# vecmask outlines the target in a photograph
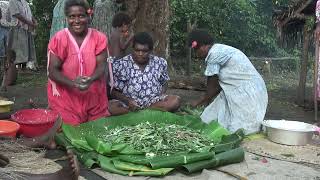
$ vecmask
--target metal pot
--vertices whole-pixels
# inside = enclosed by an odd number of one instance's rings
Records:
[[[275,120],[267,120],[262,123],[266,128],[267,135],[268,139],[276,143],[288,145],[305,145],[310,143],[315,132],[320,130],[319,129],[319,128],[313,125],[297,121]]]

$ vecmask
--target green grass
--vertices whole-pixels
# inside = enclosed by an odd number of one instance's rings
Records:
[[[33,73],[35,74],[20,73],[18,76],[16,84],[23,87],[34,87],[45,86],[47,83],[48,77],[43,73]]]

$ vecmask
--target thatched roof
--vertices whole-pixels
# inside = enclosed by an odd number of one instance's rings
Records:
[[[273,16],[275,25],[277,28],[278,33],[278,37],[283,41],[283,40],[290,39],[290,41],[295,40],[299,40],[301,36],[303,28],[304,25],[308,17],[316,16],[315,15],[315,8],[317,0],[291,0],[288,6],[284,7],[275,7]]]

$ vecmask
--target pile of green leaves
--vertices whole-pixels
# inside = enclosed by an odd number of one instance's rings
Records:
[[[113,144],[119,144],[123,143],[131,145],[134,149],[142,152],[146,152],[149,156],[162,155],[168,155],[173,154],[179,152],[199,152],[208,151],[214,147],[214,141],[205,135],[201,134],[200,130],[196,130],[183,126],[175,124],[154,123],[150,123],[147,121],[134,126],[124,126],[115,128],[107,131],[103,138],[106,142],[110,142]]]

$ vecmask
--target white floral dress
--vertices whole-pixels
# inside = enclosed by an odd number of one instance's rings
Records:
[[[221,44],[214,44],[210,50],[206,59],[207,66],[205,72],[205,76],[209,76],[218,75],[219,79],[219,83],[222,89],[222,90],[210,105],[206,107],[201,116],[202,120],[207,123],[216,120],[226,128],[233,132],[240,128],[243,128],[247,134],[259,131],[260,127],[265,115],[268,101],[267,90],[264,81],[245,54],[233,47]]]

